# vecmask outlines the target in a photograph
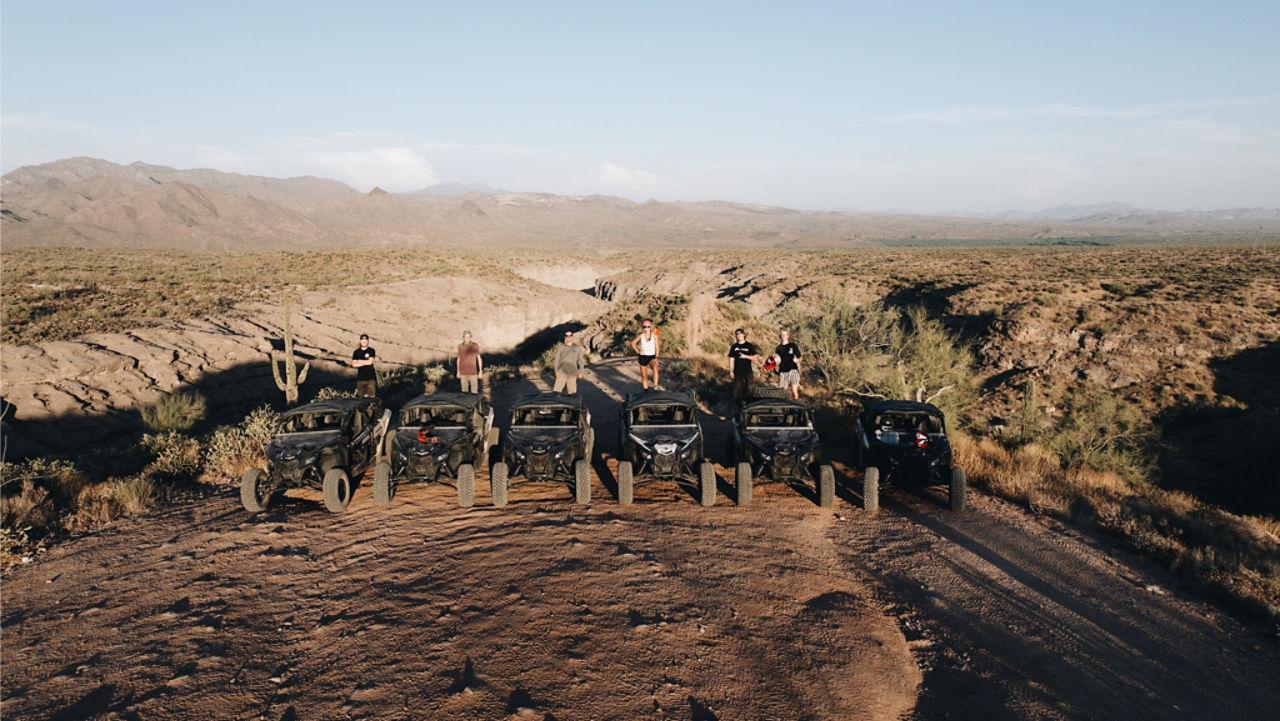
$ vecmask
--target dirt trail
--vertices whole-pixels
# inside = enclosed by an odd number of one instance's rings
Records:
[[[959,518],[931,499],[889,492],[881,515],[868,517],[844,491],[832,510],[818,509],[808,496],[778,485],[759,488],[750,507],[734,507],[728,498],[731,475],[719,466],[721,498],[705,509],[675,485],[643,486],[631,507],[617,506],[612,493],[618,398],[639,386],[633,363],[593,365],[583,384],[599,435],[592,505],[575,507],[565,486],[516,486],[507,508],[492,508],[482,468],[475,509],[458,509],[454,490],[443,486],[402,487],[390,509],[374,507],[365,484],[346,514],[325,513],[317,493],[296,492],[261,517],[245,514],[230,486],[64,543],[4,576],[4,717],[13,719],[152,718],[737,719],[1049,718],[1066,719],[1270,718],[1280,700],[1273,672],[1280,664],[1277,645],[1193,598],[1157,569],[979,493]],[[540,381],[506,385],[496,400],[500,413],[512,397],[545,385]],[[708,448],[720,448],[727,424],[707,416]]]

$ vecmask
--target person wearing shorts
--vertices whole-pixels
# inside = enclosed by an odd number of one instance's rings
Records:
[[[480,394],[480,378],[482,374],[482,359],[479,345],[472,340],[472,333],[468,330],[462,334],[462,342],[458,347],[455,362],[455,371],[459,379],[462,393]]]
[[[554,392],[558,393],[567,392],[571,396],[577,395],[577,381],[582,378],[582,373],[585,368],[586,355],[583,348],[575,344],[573,331],[565,331],[563,344],[557,348],[553,361],[553,367],[555,374]]]
[[[649,372],[652,371],[653,379],[653,389],[659,389],[659,372],[657,359],[660,353],[659,330],[653,327],[651,319],[644,319],[642,323],[642,333],[632,340],[632,347],[638,356],[638,362],[641,371],[642,387],[646,391],[649,387]]]
[[[789,331],[783,329],[780,333],[780,344],[776,347],[774,352],[779,358],[779,388],[788,389],[793,400],[799,400],[800,373],[799,369],[800,353],[797,346],[790,341]]]

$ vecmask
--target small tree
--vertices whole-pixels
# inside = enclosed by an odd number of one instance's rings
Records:
[[[272,356],[272,370],[274,379],[278,389],[284,392],[286,397],[286,403],[291,406],[297,404],[299,397],[298,387],[304,382],[309,369],[309,361],[298,371],[293,352],[293,337],[291,329],[291,317],[289,296],[287,290],[284,295],[284,342],[285,348],[283,354],[273,351]],[[282,379],[278,364],[283,364],[285,373]]]

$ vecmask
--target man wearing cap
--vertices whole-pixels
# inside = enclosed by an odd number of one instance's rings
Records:
[[[759,352],[755,345],[746,340],[746,331],[739,327],[735,332],[735,341],[730,347],[728,355],[729,359],[729,377],[733,382],[735,399],[742,402],[748,399],[752,382],[753,368],[753,363],[759,361]]]
[[[559,393],[566,391],[571,396],[577,395],[577,381],[582,378],[582,373],[585,368],[586,355],[583,348],[575,344],[573,331],[565,331],[563,345],[558,347],[554,356],[553,365],[555,376],[554,392]]]
[[[357,368],[357,377],[356,392],[358,396],[367,397],[375,397],[377,387],[376,372],[374,366],[376,351],[369,344],[369,335],[361,334],[359,340],[359,345],[352,355],[352,366]]]

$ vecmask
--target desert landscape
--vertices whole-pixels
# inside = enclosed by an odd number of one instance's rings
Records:
[[[276,179],[75,158],[3,176],[3,338],[0,373],[4,412],[2,684],[0,710],[7,718],[901,719],[1271,718],[1280,699],[1280,488],[1271,454],[1280,441],[1280,217],[1270,209],[1178,215],[1112,209],[1075,218],[971,218],[799,211],[740,203],[664,203],[506,192],[454,195],[363,193],[321,178]],[[285,403],[271,369],[286,339],[309,373],[299,387],[302,402],[355,389],[350,354],[362,332],[377,350],[381,402],[392,410],[422,392],[457,389],[449,360],[464,329],[481,344],[499,427],[517,396],[550,388],[549,353],[566,329],[591,351],[582,391],[596,427],[592,503],[580,506],[563,486],[518,487],[505,508],[491,505],[488,467],[477,468],[476,506],[461,509],[450,487],[404,486],[388,508],[374,505],[366,477],[345,513],[329,514],[316,492],[297,490],[256,516],[240,507],[240,474],[265,464],[261,444]],[[804,353],[803,400],[815,407],[826,458],[836,469],[836,503],[823,509],[805,488],[763,486],[747,506],[734,505],[734,467],[723,452],[734,414],[725,356],[737,326],[764,350],[788,327]],[[643,486],[631,507],[617,504],[618,407],[641,384],[629,343],[646,317],[663,330],[662,385],[694,395],[720,491],[710,509],[675,485]],[[878,514],[865,511],[851,421],[868,398],[919,396],[941,406],[971,489],[966,511],[950,512],[943,489],[885,488]]]

